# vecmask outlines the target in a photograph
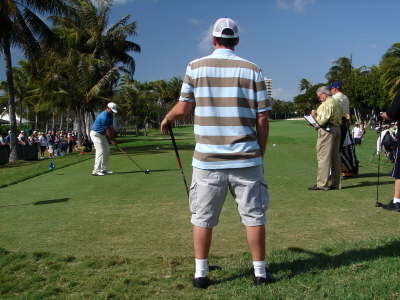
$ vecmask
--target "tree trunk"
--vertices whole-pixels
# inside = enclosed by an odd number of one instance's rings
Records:
[[[15,99],[15,95],[13,78],[12,69],[12,60],[10,48],[10,42],[8,38],[4,38],[3,42],[4,58],[6,69],[6,74],[8,86],[9,99],[8,104],[9,108],[10,126],[11,133],[10,140],[10,153],[9,160],[11,163],[16,161],[17,157],[17,153],[16,149],[17,145],[17,123],[16,118]]]
[[[82,121],[82,117],[81,108],[77,108],[75,114],[76,115],[75,120],[77,128],[76,129],[78,132],[78,141],[81,146],[85,138],[84,131],[83,123]]]
[[[55,127],[55,113],[53,110],[52,117],[52,129],[54,135]]]
[[[138,124],[136,122],[134,127],[135,129],[135,136],[138,136],[139,132],[138,128]]]
[[[69,130],[69,122],[70,116],[69,109],[67,109],[66,120],[66,129],[67,133]]]
[[[23,108],[22,103],[22,99],[20,99],[20,117],[19,124],[20,128],[22,124]]]
[[[62,112],[60,118],[59,131],[63,130],[62,129],[63,123],[63,114]]]
[[[354,113],[356,118],[356,122],[359,123],[361,122],[361,116],[359,110],[355,107],[354,109]]]
[[[37,130],[38,126],[38,112],[35,112],[35,125],[34,130]]]

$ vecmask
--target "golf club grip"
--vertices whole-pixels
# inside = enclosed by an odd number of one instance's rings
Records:
[[[178,164],[181,170],[183,168],[182,165],[179,154],[176,143],[172,129],[172,127],[169,123],[168,125],[168,130],[170,134],[171,139],[173,144],[176,155],[176,156],[178,163]]]

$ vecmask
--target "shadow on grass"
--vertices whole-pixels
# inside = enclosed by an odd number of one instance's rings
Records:
[[[36,205],[51,204],[65,202],[69,201],[71,199],[69,198],[61,198],[59,199],[55,199],[40,201],[34,202],[33,205]]]
[[[35,161],[24,161],[20,160],[15,162],[2,165],[0,165],[0,168],[6,169],[9,168],[14,168],[24,166],[31,165],[36,163],[40,161],[39,160]]]
[[[321,271],[340,268],[341,267],[352,265],[356,263],[371,261],[385,257],[400,257],[400,241],[393,241],[386,244],[375,248],[359,249],[354,249],[332,256],[327,254],[315,252],[299,248],[288,248],[288,251],[299,253],[303,253],[312,256],[311,258],[303,259],[299,259],[289,263],[285,262],[283,263],[271,264],[270,267],[274,272],[289,271],[289,275],[285,275],[285,278],[277,278],[279,279],[289,279],[301,274],[310,272],[315,273],[316,270]]]
[[[345,186],[341,188],[344,189],[346,189],[362,187],[372,186],[376,186],[377,182],[366,181],[353,185],[349,186]],[[394,181],[383,181],[385,182],[380,182],[379,185],[394,184]]]
[[[61,198],[59,199],[54,199],[39,201],[26,203],[20,204],[16,204],[6,205],[0,206],[0,208],[9,207],[17,207],[22,206],[39,205],[50,204],[66,202],[70,200],[70,198]]]
[[[362,178],[377,177],[377,173],[366,173],[364,174],[360,174],[354,177],[345,178],[347,179],[358,178]],[[380,173],[380,176],[389,176],[392,174],[387,172],[388,173]]]
[[[306,249],[298,248],[288,248],[287,251],[300,254],[305,254],[312,257],[306,258],[300,258],[290,262],[270,263],[269,268],[273,274],[284,272],[283,276],[274,276],[274,282],[278,282],[282,280],[290,279],[301,274],[310,273],[314,274],[320,271],[331,270],[352,265],[356,263],[359,263],[371,261],[385,257],[400,257],[400,241],[392,241],[376,248],[356,249],[349,250],[336,255],[330,255],[323,253],[314,252]],[[247,268],[241,270],[239,273],[219,280],[213,280],[210,285],[216,285],[242,278],[247,278],[253,275],[253,268]]]

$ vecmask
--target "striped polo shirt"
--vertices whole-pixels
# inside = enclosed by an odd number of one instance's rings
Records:
[[[235,55],[233,51],[228,49],[217,49],[210,55],[193,61],[188,65],[182,87],[179,101],[195,102],[195,120],[194,129],[196,144],[192,165],[197,168],[208,169],[242,168],[256,166],[262,164],[261,152],[257,141],[256,124],[256,114],[271,109],[266,91],[265,83],[260,69],[254,64]]]

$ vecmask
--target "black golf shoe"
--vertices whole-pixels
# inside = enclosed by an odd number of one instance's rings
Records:
[[[210,284],[210,279],[209,281],[208,277],[199,277],[197,278],[193,278],[193,286],[194,288],[207,289]]]
[[[255,286],[265,285],[271,283],[275,282],[275,280],[272,275],[270,271],[266,268],[266,277],[254,277],[254,281],[253,281]]]
[[[329,186],[328,190],[340,190],[339,186]]]
[[[392,201],[391,201],[387,204],[382,204],[382,208],[387,210],[400,212],[400,203],[395,203]]]
[[[309,187],[308,190],[313,191],[326,191],[329,189],[327,188],[323,188],[319,187],[316,185]]]

